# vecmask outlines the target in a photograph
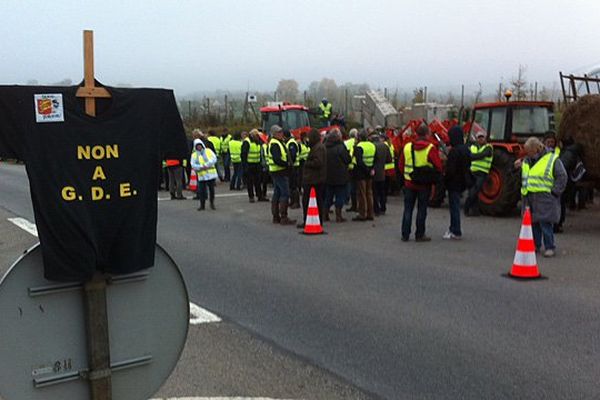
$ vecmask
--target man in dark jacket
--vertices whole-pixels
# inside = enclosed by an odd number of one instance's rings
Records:
[[[455,126],[450,129],[449,134],[451,149],[447,156],[446,169],[444,179],[445,186],[448,192],[450,216],[450,225],[448,230],[442,237],[447,240],[452,239],[458,240],[462,237],[460,218],[460,201],[462,193],[466,190],[470,179],[470,152],[468,148],[464,143],[464,134],[462,128],[458,126]]]
[[[385,143],[383,134],[372,134],[370,140],[375,144],[376,152],[374,165],[373,188],[373,207],[375,216],[385,215],[386,211],[387,195],[386,186],[385,165],[392,162],[391,154],[388,147]]]
[[[298,228],[303,228],[306,221],[311,188],[315,188],[317,203],[319,210],[320,221],[324,221],[324,212],[325,208],[324,204],[325,184],[327,173],[327,159],[326,148],[321,142],[321,137],[319,131],[313,128],[307,135],[310,151],[307,159],[304,164],[302,175],[303,188],[302,201],[303,212],[304,218],[303,222],[298,224]]]
[[[342,215],[342,209],[347,197],[347,188],[349,180],[349,174],[348,167],[351,162],[351,157],[344,143],[341,139],[340,129],[334,128],[329,133],[325,144],[327,152],[327,173],[326,184],[325,219],[327,220],[329,210],[335,199],[335,204],[336,222],[346,222]]]

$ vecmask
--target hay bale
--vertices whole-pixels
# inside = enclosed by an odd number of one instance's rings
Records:
[[[596,179],[600,178],[600,95],[587,95],[582,97],[577,101],[569,105],[563,114],[560,122],[558,135],[560,139],[570,137],[574,139],[576,143],[582,144],[584,148],[584,162],[590,178]]]

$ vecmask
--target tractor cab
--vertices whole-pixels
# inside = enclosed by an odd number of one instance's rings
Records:
[[[295,137],[299,138],[302,133],[310,131],[309,109],[302,105],[294,105],[283,103],[275,105],[270,105],[260,108],[262,123],[262,129],[267,135],[269,132],[271,127],[276,124],[280,126],[285,130],[289,130]]]
[[[553,102],[516,101],[510,102],[484,103],[475,105],[473,115],[470,132],[473,136],[478,131],[482,130],[488,133],[488,141],[502,143],[521,143],[525,142],[527,138],[533,136],[542,137],[550,130],[554,129],[554,123]]]

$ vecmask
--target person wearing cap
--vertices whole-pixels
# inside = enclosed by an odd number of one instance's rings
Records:
[[[332,104],[328,102],[328,98],[323,98],[319,106],[321,113],[320,117],[325,124],[326,126],[330,126],[330,120],[332,113]]]
[[[190,160],[191,167],[196,171],[198,182],[198,195],[200,202],[199,211],[205,210],[205,203],[208,197],[210,202],[210,208],[215,211],[215,181],[218,176],[216,168],[217,158],[215,152],[205,146],[204,142],[200,139],[195,139],[193,143],[194,150],[191,155]]]
[[[487,143],[487,133],[481,129],[475,134],[476,142],[469,147],[471,164],[470,168],[473,184],[470,189],[464,205],[464,214],[467,216],[479,216],[479,202],[478,197],[488,176],[493,160],[493,148],[491,144]]]
[[[283,130],[280,126],[275,124],[270,129],[270,133],[271,137],[268,144],[268,165],[274,188],[271,202],[272,222],[283,225],[292,225],[296,223],[296,220],[292,220],[288,218],[288,210],[290,193],[289,186],[290,160],[287,148],[285,144],[285,136]]]
[[[416,133],[417,136],[415,142],[408,142],[405,146],[400,156],[399,165],[400,172],[404,175],[404,207],[402,223],[402,233],[401,241],[407,242],[410,236],[412,224],[412,218],[415,204],[417,204],[416,226],[415,239],[416,242],[427,242],[432,239],[425,235],[428,203],[431,191],[431,183],[417,183],[413,181],[414,176],[417,169],[433,172],[441,173],[442,169],[442,162],[437,149],[429,140],[430,131],[427,125],[423,124],[417,128]],[[434,177],[430,180],[433,181]]]

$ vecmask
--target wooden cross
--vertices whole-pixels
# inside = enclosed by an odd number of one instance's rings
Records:
[[[87,377],[89,381],[91,400],[112,400],[112,385],[110,363],[110,350],[106,296],[106,277],[97,271],[92,280],[84,283],[84,304],[86,327],[89,370]],[[85,98],[85,111],[87,115],[96,116],[96,98],[110,98],[111,94],[104,88],[95,86],[94,73],[93,38],[93,31],[85,29],[83,33],[84,45],[84,86],[77,89],[76,96]]]
[[[76,93],[76,96],[85,98],[85,113],[91,116],[96,116],[96,98],[110,98],[111,94],[104,88],[95,86],[94,73],[94,58],[93,35],[93,31],[89,30],[83,30],[84,50],[84,86],[79,88]]]

